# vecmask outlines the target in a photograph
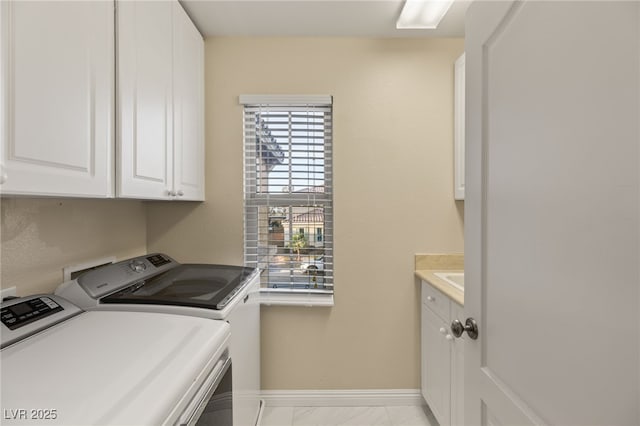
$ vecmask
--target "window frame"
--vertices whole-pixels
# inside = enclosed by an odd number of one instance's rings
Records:
[[[323,273],[323,285],[330,285],[330,290],[324,287],[322,291],[295,289],[294,275],[295,271],[289,252],[290,263],[287,267],[291,288],[276,289],[260,286],[260,303],[270,305],[319,306],[333,306],[334,299],[333,246],[333,146],[333,98],[327,95],[240,95],[239,102],[243,107],[243,181],[244,185],[243,200],[243,213],[244,225],[243,234],[244,262],[247,266],[258,267],[262,256],[270,260],[271,254],[261,255],[260,238],[261,229],[260,207],[273,208],[289,208],[290,226],[296,233],[301,229],[307,238],[315,237],[313,243],[322,242],[321,259],[329,259],[329,280],[327,281]],[[256,126],[255,135],[260,134],[256,120],[247,124],[247,114],[256,114],[255,108],[267,111],[282,111],[288,109],[298,112],[302,109],[324,108],[329,110],[329,117],[324,116],[322,122],[324,127],[322,149],[324,163],[322,168],[323,182],[323,190],[297,193],[291,190],[283,195],[259,190],[265,184],[247,183],[252,180],[259,181],[258,175],[263,174],[265,165],[259,162],[260,155],[250,151],[258,151],[258,136],[251,136],[247,129]],[[292,208],[304,208],[311,209],[315,207],[323,209],[323,227],[321,233],[321,241],[317,241],[317,231],[315,223],[308,231],[293,222]],[[267,216],[265,228],[269,229],[272,225],[271,217]],[[249,219],[251,209],[255,209],[255,218]],[[265,245],[262,250],[270,251],[270,245]],[[289,176],[290,188],[294,184]],[[307,156],[314,151],[304,151]],[[319,256],[308,255],[312,259]],[[248,225],[253,221],[255,225]],[[288,201],[289,205],[282,204]]]

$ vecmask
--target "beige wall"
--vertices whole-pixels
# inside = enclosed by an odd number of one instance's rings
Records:
[[[312,389],[419,388],[419,293],[413,273],[414,253],[463,251],[462,204],[453,202],[453,131],[453,63],[463,50],[463,39],[426,39],[260,38],[213,38],[206,40],[206,202],[201,204],[173,203],[153,203],[148,206],[148,249],[167,252],[182,261],[242,263],[242,110],[237,97],[241,94],[328,94],[334,96],[335,248],[335,306],[331,308],[264,307],[262,317],[262,376],[264,389]]]
[[[119,259],[146,253],[146,217],[143,203],[135,201],[106,200],[36,199],[6,198],[1,200],[1,288],[15,287],[19,296],[43,292],[52,292],[62,281],[62,267],[112,255]]]

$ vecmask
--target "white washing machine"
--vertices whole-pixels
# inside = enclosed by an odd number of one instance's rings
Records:
[[[231,326],[230,353],[235,369],[233,376],[233,414],[235,426],[254,426],[259,419],[261,407],[260,396],[260,306],[258,298],[259,290],[259,273],[257,269],[239,266],[204,264],[181,264],[165,254],[153,253],[104,266],[87,272],[59,286],[55,293],[69,300],[86,310],[102,310],[132,312],[156,312],[201,317],[229,322]]]
[[[228,354],[229,325],[224,322],[192,317],[153,313],[96,311],[84,312],[64,299],[51,295],[39,295],[7,301],[1,305],[2,329],[2,347],[0,351],[2,424],[125,425],[232,425],[232,394],[231,359]]]

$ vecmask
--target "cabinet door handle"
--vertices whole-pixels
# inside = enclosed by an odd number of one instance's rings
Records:
[[[181,190],[178,190],[177,193],[178,196],[183,196],[184,194],[185,193]]]
[[[435,298],[431,296],[427,296],[427,300],[431,302],[434,302],[435,300]]]

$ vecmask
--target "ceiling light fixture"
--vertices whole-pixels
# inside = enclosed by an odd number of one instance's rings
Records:
[[[406,0],[400,15],[396,23],[396,29],[436,29],[442,19],[448,11],[454,0]]]

